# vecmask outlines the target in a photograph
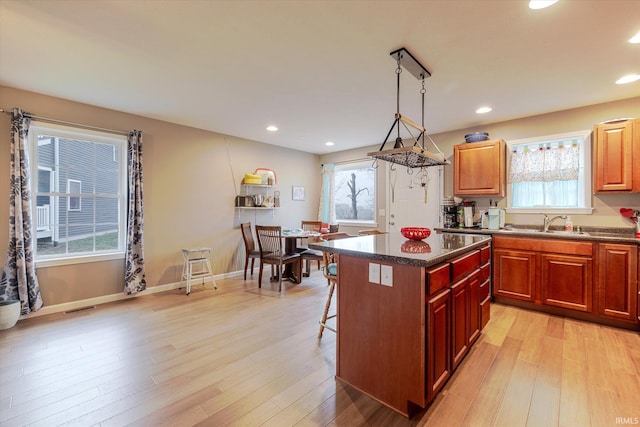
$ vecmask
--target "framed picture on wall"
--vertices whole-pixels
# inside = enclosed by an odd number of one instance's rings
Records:
[[[292,200],[297,201],[304,201],[305,199],[305,190],[303,186],[292,186]]]

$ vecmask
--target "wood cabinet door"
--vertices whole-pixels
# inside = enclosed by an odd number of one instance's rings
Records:
[[[542,303],[548,305],[591,313],[593,309],[593,265],[591,257],[586,257],[552,254],[541,254],[541,283]]]
[[[598,270],[597,286],[598,300],[598,311],[600,315],[617,319],[637,322],[637,261],[637,245],[632,245],[601,243],[598,246],[597,260]]]
[[[452,355],[452,369],[454,371],[469,350],[470,301],[469,276],[459,281],[451,286],[451,333]]]
[[[481,327],[481,311],[480,282],[480,270],[477,270],[476,272],[469,276],[469,309],[468,330],[469,348],[475,342],[480,335]]]
[[[494,295],[518,299],[531,302],[535,301],[536,265],[536,253],[532,252],[503,249],[494,249],[493,254],[493,287]]]
[[[505,186],[505,166],[506,158],[505,143],[502,139],[480,142],[454,145],[454,194],[459,195],[485,195],[504,196]]]
[[[444,385],[451,375],[451,335],[450,328],[451,306],[451,289],[446,289],[427,300],[427,359],[426,363],[427,367],[427,402],[432,401],[437,393]]]
[[[595,149],[594,162],[594,192],[629,192],[633,191],[633,127],[633,120],[623,121],[596,125],[594,130],[595,140],[594,145]]]

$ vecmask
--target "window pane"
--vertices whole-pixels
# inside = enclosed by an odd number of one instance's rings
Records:
[[[343,167],[335,170],[335,208],[336,218],[338,221],[367,222],[374,222],[375,218],[375,170],[370,165],[364,166],[354,165],[350,167]]]
[[[109,135],[99,135],[63,126],[32,124],[33,131],[30,135],[30,141],[35,153],[37,168],[37,179],[31,180],[37,204],[34,208],[34,232],[36,236],[36,259],[71,258],[77,255],[89,255],[93,253],[123,251],[124,227],[122,211],[125,198],[126,169],[121,163],[121,154],[126,147],[126,139]]]

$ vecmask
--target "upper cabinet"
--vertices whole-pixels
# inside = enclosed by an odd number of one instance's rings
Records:
[[[640,119],[631,119],[596,125],[594,129],[594,193],[618,192],[640,192]]]
[[[471,143],[467,143],[454,146],[454,194],[461,196],[505,196],[505,141],[500,139]]]

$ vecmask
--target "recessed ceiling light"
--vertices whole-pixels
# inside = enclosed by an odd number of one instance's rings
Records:
[[[274,132],[278,130],[278,127],[274,126],[275,125],[271,125],[266,128],[266,129],[271,132]]]
[[[635,43],[633,44],[640,43],[640,32],[639,32],[628,40],[629,43]]]
[[[476,113],[481,114],[487,113],[493,110],[492,109],[491,107],[481,107],[476,110]]]
[[[631,74],[622,77],[616,81],[616,84],[625,84],[633,82],[640,80],[640,74]]]
[[[556,3],[559,0],[530,0],[529,4],[529,8],[532,9],[542,9],[550,6]]]
[[[334,142],[330,141],[329,141],[324,144],[327,146],[334,146]]]

